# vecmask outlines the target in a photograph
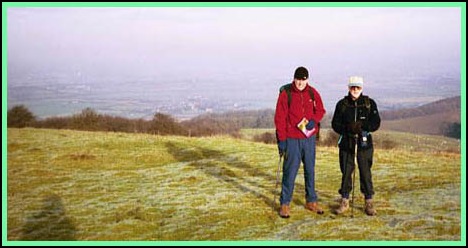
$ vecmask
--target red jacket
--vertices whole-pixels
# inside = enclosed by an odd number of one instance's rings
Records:
[[[288,106],[288,96],[286,90],[283,90],[280,94],[278,98],[275,115],[275,124],[278,138],[281,142],[289,138],[300,139],[304,139],[307,137],[298,129],[297,125],[302,119],[304,117],[308,120],[313,120],[315,123],[315,129],[314,136],[318,131],[318,124],[322,119],[326,112],[323,106],[322,100],[318,92],[308,84],[302,92],[298,90],[293,81],[291,89],[291,99],[290,106]],[[315,99],[315,114],[313,103],[309,93],[309,89],[312,89]]]

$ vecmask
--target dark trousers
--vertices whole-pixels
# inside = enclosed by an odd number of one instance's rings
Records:
[[[283,165],[282,192],[281,191],[280,203],[289,205],[293,195],[295,181],[301,162],[304,164],[304,176],[306,193],[305,196],[307,202],[317,202],[317,196],[315,190],[315,166],[316,146],[315,148],[316,139],[315,135],[305,139],[292,139],[288,138],[285,158]]]
[[[374,194],[371,170],[373,159],[373,147],[365,150],[358,150],[357,159],[359,169],[360,183],[360,191],[364,194],[366,199],[371,199]],[[339,156],[340,168],[342,175],[341,187],[339,191],[343,198],[349,198],[349,195],[352,190],[352,180],[353,172],[355,168],[354,163],[354,151],[339,149]]]

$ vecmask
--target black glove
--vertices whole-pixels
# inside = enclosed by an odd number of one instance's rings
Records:
[[[314,120],[310,119],[312,120],[309,120],[307,126],[306,124],[306,128],[307,130],[311,130],[315,127],[315,123]]]
[[[360,134],[362,131],[362,122],[358,122],[360,121],[356,122],[353,122],[348,125],[348,130],[353,134]]]

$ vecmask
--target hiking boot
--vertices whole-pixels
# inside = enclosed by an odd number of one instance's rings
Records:
[[[318,206],[317,202],[308,202],[307,204],[306,202],[305,208],[309,210],[317,213],[318,214],[322,214],[325,212]]]
[[[290,209],[289,205],[283,204],[282,204],[280,208],[279,215],[283,218],[289,218],[290,216]]]
[[[373,206],[373,202],[372,199],[369,199],[365,200],[365,211],[367,215],[372,216],[376,215],[376,211]]]
[[[340,206],[337,210],[336,208],[336,214],[341,214],[348,210],[349,208],[349,199],[343,198],[341,200]]]

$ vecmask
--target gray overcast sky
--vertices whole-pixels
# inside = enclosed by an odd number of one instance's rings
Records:
[[[461,33],[461,14],[459,8],[323,8],[316,7],[302,8],[283,7],[277,8],[167,8],[157,7],[135,8],[8,8],[8,54],[9,72],[47,71],[78,72],[92,75],[152,76],[197,77],[249,75],[253,77],[292,77],[292,70],[299,65],[309,66],[313,75],[333,74],[337,71],[355,74],[401,73],[409,68],[414,71],[427,70],[444,72],[459,69]]]

